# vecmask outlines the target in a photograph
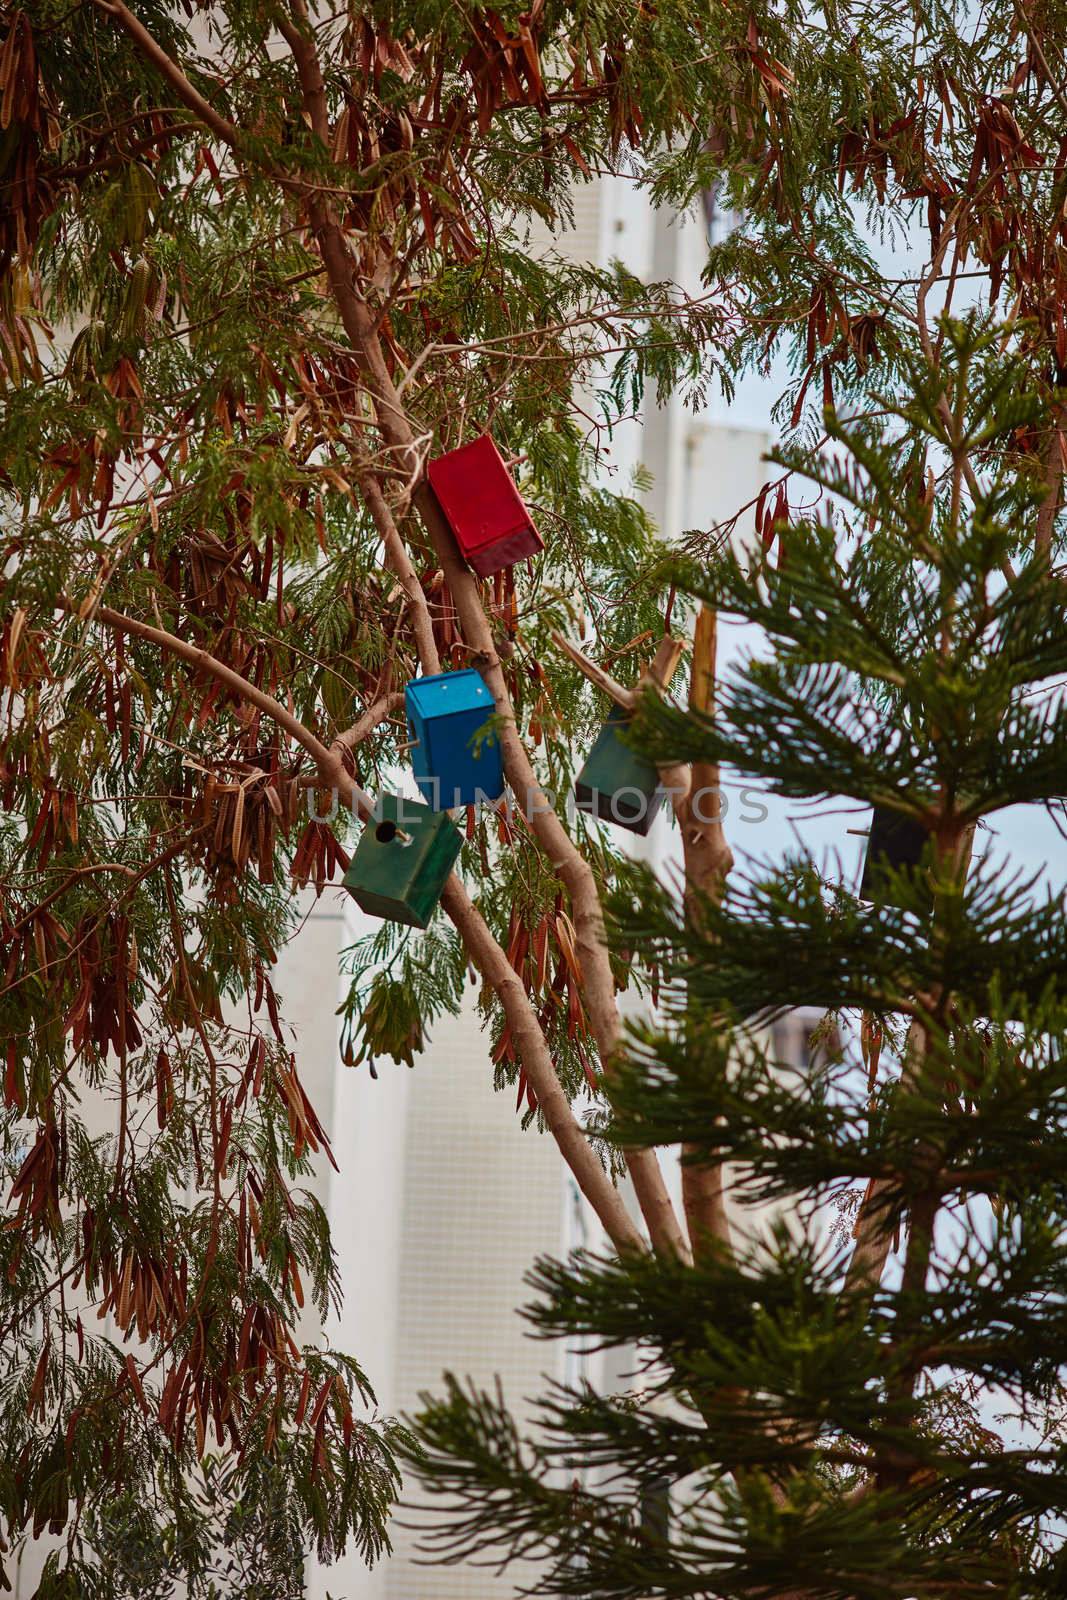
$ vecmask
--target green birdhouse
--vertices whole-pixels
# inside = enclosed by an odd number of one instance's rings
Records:
[[[660,800],[657,770],[654,765],[640,756],[625,742],[624,736],[630,720],[621,708],[614,706],[575,782],[575,802],[578,809],[641,835],[647,835]]]
[[[425,929],[438,903],[442,890],[462,847],[462,836],[446,812],[435,812],[420,802],[392,795],[382,795],[364,828],[343,883],[361,908],[373,916]]]

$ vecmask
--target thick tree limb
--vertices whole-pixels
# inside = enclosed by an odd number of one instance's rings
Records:
[[[701,896],[718,902],[734,860],[723,831],[719,765],[697,761],[691,768],[691,789],[676,808],[681,830],[687,892],[687,913],[698,920]],[[681,1168],[683,1201],[693,1253],[697,1257],[712,1249],[733,1248],[724,1195],[723,1164],[684,1160]],[[695,624],[689,704],[692,711],[708,717],[714,711],[717,646],[717,615],[709,606],[702,605]],[[717,818],[705,822],[701,802],[710,793],[717,797]],[[683,1159],[696,1155],[692,1146],[682,1145]]]
[[[464,942],[465,948],[501,1000],[522,1064],[541,1111],[565,1162],[619,1253],[644,1252],[645,1242],[630,1216],[621,1195],[602,1168],[562,1089],[539,1023],[521,981],[467,893],[460,879],[453,873],[442,896],[442,904]]]

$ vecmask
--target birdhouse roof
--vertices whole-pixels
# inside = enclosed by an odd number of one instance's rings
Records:
[[[473,668],[415,679],[407,685],[406,695],[411,706],[420,717],[427,720],[465,713],[475,709],[483,711],[492,710],[494,702],[491,694],[480,674]]]

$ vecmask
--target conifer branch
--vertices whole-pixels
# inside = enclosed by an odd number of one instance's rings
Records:
[[[881,1280],[895,1233],[894,1221],[885,1214],[897,1185],[890,1179],[874,1177],[870,1180],[860,1205],[853,1227],[854,1248],[845,1273],[845,1294],[875,1292]],[[914,1089],[921,1075],[929,1046],[929,1030],[925,1019],[926,1011],[924,1007],[910,1021],[905,1041],[900,1090],[907,1092]],[[965,880],[970,867],[975,829],[971,824],[951,848],[961,880]]]
[[[889,1179],[875,1177],[871,1179],[864,1194],[853,1225],[853,1248],[846,1271],[844,1287],[846,1296],[857,1294],[873,1294],[881,1281],[895,1233],[895,1220],[886,1213],[897,1186]],[[901,1086],[904,1091],[913,1085],[921,1070],[927,1046],[927,1031],[921,1019],[915,1017],[909,1025],[905,1046]]]

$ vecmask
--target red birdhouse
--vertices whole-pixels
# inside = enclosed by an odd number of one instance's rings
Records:
[[[428,481],[453,532],[464,559],[480,577],[492,575],[543,549],[543,543],[494,441],[486,434],[427,463]]]

